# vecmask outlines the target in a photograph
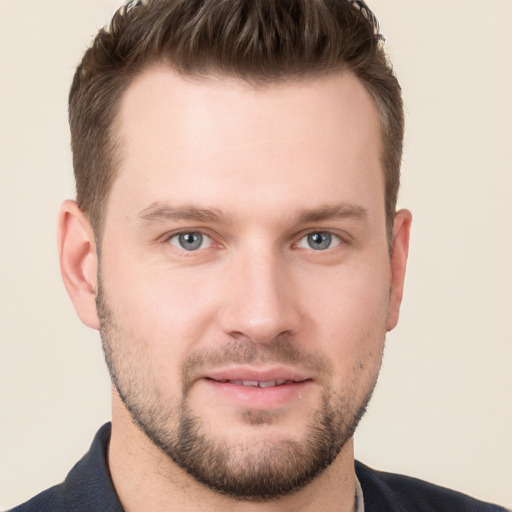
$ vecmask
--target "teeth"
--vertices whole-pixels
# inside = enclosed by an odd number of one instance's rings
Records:
[[[277,385],[277,381],[267,381],[265,382],[259,382],[259,387],[262,388],[273,387]]]
[[[292,381],[281,379],[276,380],[268,381],[233,380],[226,381],[224,380],[219,382],[229,382],[234,385],[243,386],[266,388],[278,386],[289,383],[294,382]]]

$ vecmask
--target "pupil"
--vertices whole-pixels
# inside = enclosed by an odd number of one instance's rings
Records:
[[[202,235],[195,233],[186,233],[179,236],[180,245],[185,249],[189,250],[193,250],[197,249],[201,246],[202,242]]]
[[[325,249],[329,247],[331,242],[331,235],[327,233],[314,233],[308,236],[310,245],[313,249],[318,250]]]

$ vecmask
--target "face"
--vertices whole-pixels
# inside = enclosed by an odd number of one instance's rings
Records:
[[[99,291],[97,301],[106,358],[119,396],[140,429],[177,464],[212,489],[242,499],[263,500],[285,494],[308,483],[332,462],[353,432],[371,394],[380,366],[386,330],[393,326],[397,300],[391,292],[393,275],[387,244],[378,114],[367,92],[351,74],[340,74],[296,83],[257,88],[227,79],[185,80],[166,69],[151,69],[136,79],[124,96],[119,117],[123,159],[109,198],[101,248]]]

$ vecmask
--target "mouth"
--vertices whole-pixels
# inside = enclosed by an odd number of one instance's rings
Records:
[[[203,390],[207,393],[204,397],[208,403],[226,403],[238,408],[257,410],[270,410],[290,405],[303,397],[305,393],[311,392],[313,380],[311,376],[286,368],[261,369],[247,368],[229,368],[204,374],[197,382],[205,386]]]
[[[261,388],[271,388],[293,384],[299,384],[312,379],[311,376],[294,369],[285,367],[277,366],[279,367],[268,367],[264,368],[252,367],[230,367],[211,371],[204,374],[200,377],[222,384],[230,384],[234,386],[239,386]]]
[[[209,379],[214,381],[214,382],[231,384],[237,386],[243,386],[261,388],[270,388],[282,386],[292,384],[296,384],[304,382],[310,379],[295,380],[285,379],[268,380],[264,381],[258,380],[250,380],[228,379]]]

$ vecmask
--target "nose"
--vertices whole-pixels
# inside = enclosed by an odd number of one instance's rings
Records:
[[[254,254],[238,260],[228,272],[223,290],[225,294],[222,307],[219,312],[219,321],[221,329],[232,338],[247,338],[256,343],[267,343],[281,335],[295,335],[299,328],[301,317],[298,307],[298,298],[295,293],[291,270],[284,261],[270,251],[264,253]]]

